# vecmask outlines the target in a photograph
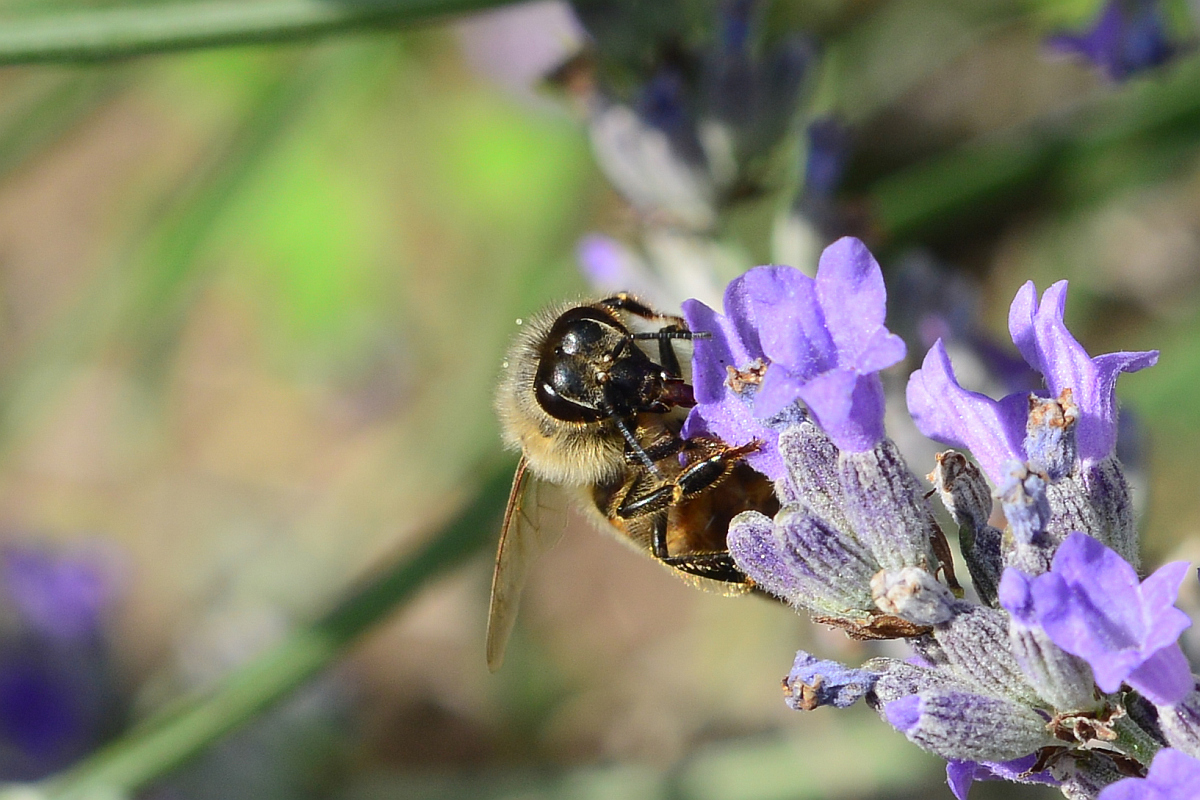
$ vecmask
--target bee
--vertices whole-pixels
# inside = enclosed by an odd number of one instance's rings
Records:
[[[539,524],[537,491],[544,482],[567,488],[594,523],[703,588],[733,595],[751,591],[755,585],[735,564],[725,544],[730,519],[748,508],[772,515],[778,508],[771,483],[742,460],[760,446],[758,442],[734,448],[712,437],[681,437],[686,410],[695,405],[692,388],[684,379],[674,347],[677,341],[706,338],[711,334],[690,331],[683,317],[658,313],[624,292],[598,301],[551,308],[524,325],[509,351],[495,403],[506,446],[521,452],[503,521],[492,586],[487,638],[487,663],[493,671],[499,668],[515,620],[519,595],[531,562],[555,542],[562,529]],[[657,361],[641,348],[657,343]],[[652,330],[634,331],[636,321]]]

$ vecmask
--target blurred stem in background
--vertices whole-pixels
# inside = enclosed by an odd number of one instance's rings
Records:
[[[316,622],[289,635],[278,645],[228,676],[212,693],[164,710],[110,746],[103,748],[67,772],[34,787],[14,788],[0,798],[75,800],[126,797],[179,765],[291,692],[346,653],[346,647],[403,604],[432,579],[468,559],[493,539],[508,493],[515,464],[506,460],[479,467],[477,472],[484,476],[473,502],[415,553],[406,554],[360,586]]]
[[[142,54],[224,45],[264,43],[315,37],[332,32],[417,22],[445,14],[476,10],[512,2],[508,0],[226,0],[218,2],[197,2],[142,4],[125,8],[91,9],[65,13],[57,9],[33,16],[6,21],[0,31],[0,65],[108,60]]]

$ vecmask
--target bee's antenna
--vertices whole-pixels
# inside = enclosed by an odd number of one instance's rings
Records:
[[[638,340],[653,340],[682,339],[686,340],[705,339],[710,339],[713,335],[708,332],[698,332],[674,330],[661,330],[652,332],[637,332],[629,334],[631,339]]]
[[[622,419],[618,416],[614,414],[611,418],[631,449],[654,476],[661,478],[661,472],[655,463],[644,450],[634,435]]]

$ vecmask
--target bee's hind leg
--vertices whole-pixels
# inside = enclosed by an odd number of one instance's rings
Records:
[[[736,565],[729,551],[712,552],[673,556],[668,554],[666,538],[667,532],[667,516],[664,512],[655,519],[652,530],[652,554],[659,560],[675,569],[688,574],[716,581],[731,583],[746,584],[749,579]]]

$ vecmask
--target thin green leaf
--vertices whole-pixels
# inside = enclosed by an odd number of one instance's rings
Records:
[[[420,22],[438,16],[500,5],[513,0],[215,0],[50,13],[29,17],[12,18],[0,23],[0,65],[108,60],[149,53],[310,38],[337,31]]]

